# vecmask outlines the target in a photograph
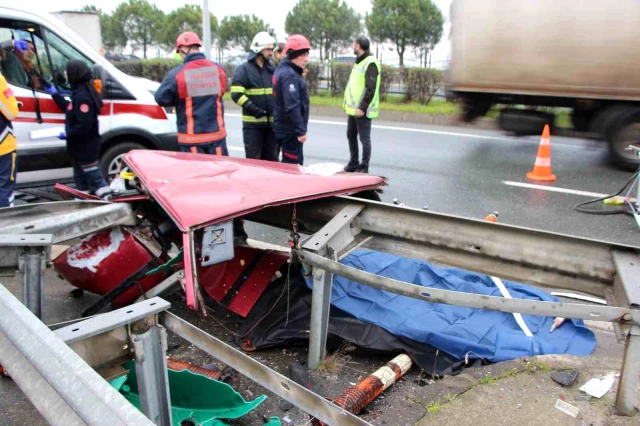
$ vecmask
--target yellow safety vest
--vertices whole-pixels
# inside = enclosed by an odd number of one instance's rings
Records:
[[[348,115],[355,116],[358,108],[364,96],[366,84],[365,83],[366,71],[371,63],[375,64],[378,70],[378,74],[374,96],[369,106],[366,111],[366,116],[371,119],[378,117],[379,113],[379,93],[381,78],[381,65],[375,57],[370,55],[360,62],[355,64],[351,72],[344,96],[343,107],[345,111]]]
[[[15,151],[17,145],[10,122],[17,117],[19,111],[17,101],[9,87],[4,77],[0,74],[0,112],[2,116],[0,120],[0,155],[4,155]]]

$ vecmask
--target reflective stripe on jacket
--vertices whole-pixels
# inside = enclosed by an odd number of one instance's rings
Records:
[[[224,104],[222,98],[227,88],[227,77],[223,68],[219,65],[206,59],[203,53],[192,53],[185,58],[184,63],[176,67],[169,72],[154,95],[157,103],[162,106],[176,108],[178,135],[178,142],[185,144],[194,144],[216,142],[226,137],[226,131],[224,119]]]
[[[273,107],[272,80],[275,70],[274,66],[269,62],[265,62],[261,68],[256,62],[257,54],[251,53],[248,61],[239,66],[234,72],[231,85],[231,97],[233,101],[242,107],[242,119],[244,127],[269,127],[273,120]]]

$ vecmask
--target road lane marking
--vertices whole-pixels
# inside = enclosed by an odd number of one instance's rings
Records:
[[[443,135],[484,139],[493,139],[511,141],[521,141],[517,139],[483,135],[479,135],[463,133],[452,132],[431,130],[414,128],[393,126],[377,125],[372,125],[372,128],[378,129],[406,131],[411,132]],[[342,122],[310,119],[308,123],[319,124],[347,126],[346,122]],[[225,113],[225,116],[237,117],[241,117],[240,114]]]
[[[431,130],[415,128],[394,126],[376,125],[372,125],[372,128],[376,129],[402,131],[429,134],[469,138],[485,140],[494,140],[506,142],[514,142],[530,144],[537,144],[536,140],[517,138],[510,138],[495,136],[464,133],[444,131]],[[602,150],[602,151],[607,150],[606,148],[594,147],[584,147],[577,145],[565,144],[556,142],[551,144],[553,146],[566,147],[572,148]],[[347,122],[341,122],[321,120],[316,120],[310,119],[308,123],[321,124],[347,126]],[[236,117],[240,118],[241,114],[225,113],[225,116]]]
[[[508,181],[504,181],[501,183],[511,186],[526,188],[531,189],[538,189],[546,191],[563,193],[567,194],[578,195],[588,197],[597,198],[601,198],[609,196],[610,194],[597,193],[593,192],[583,191],[565,188],[562,188],[547,186],[525,183],[521,182]]]

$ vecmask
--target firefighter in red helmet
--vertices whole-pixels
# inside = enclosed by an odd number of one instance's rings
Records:
[[[221,155],[228,155],[224,117],[223,96],[227,87],[227,77],[223,68],[218,64],[208,60],[200,50],[202,43],[197,34],[191,31],[180,34],[176,42],[176,52],[183,59],[183,63],[172,69],[167,75],[156,92],[155,97],[157,103],[163,107],[176,107],[178,134],[178,141],[183,152],[202,153]]]
[[[307,139],[307,126],[309,118],[309,96],[306,82],[303,77],[303,72],[309,60],[309,54],[311,46],[308,40],[303,35],[292,35],[287,41],[285,48],[286,57],[280,63],[273,78],[274,110],[274,121],[273,128],[277,139],[282,149],[282,162],[286,163],[303,164],[303,145]]]

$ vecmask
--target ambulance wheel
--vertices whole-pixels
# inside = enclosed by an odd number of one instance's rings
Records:
[[[103,175],[108,183],[119,173],[122,162],[123,156],[128,152],[135,149],[147,149],[144,145],[134,142],[121,142],[110,147],[102,154],[100,162]]]

